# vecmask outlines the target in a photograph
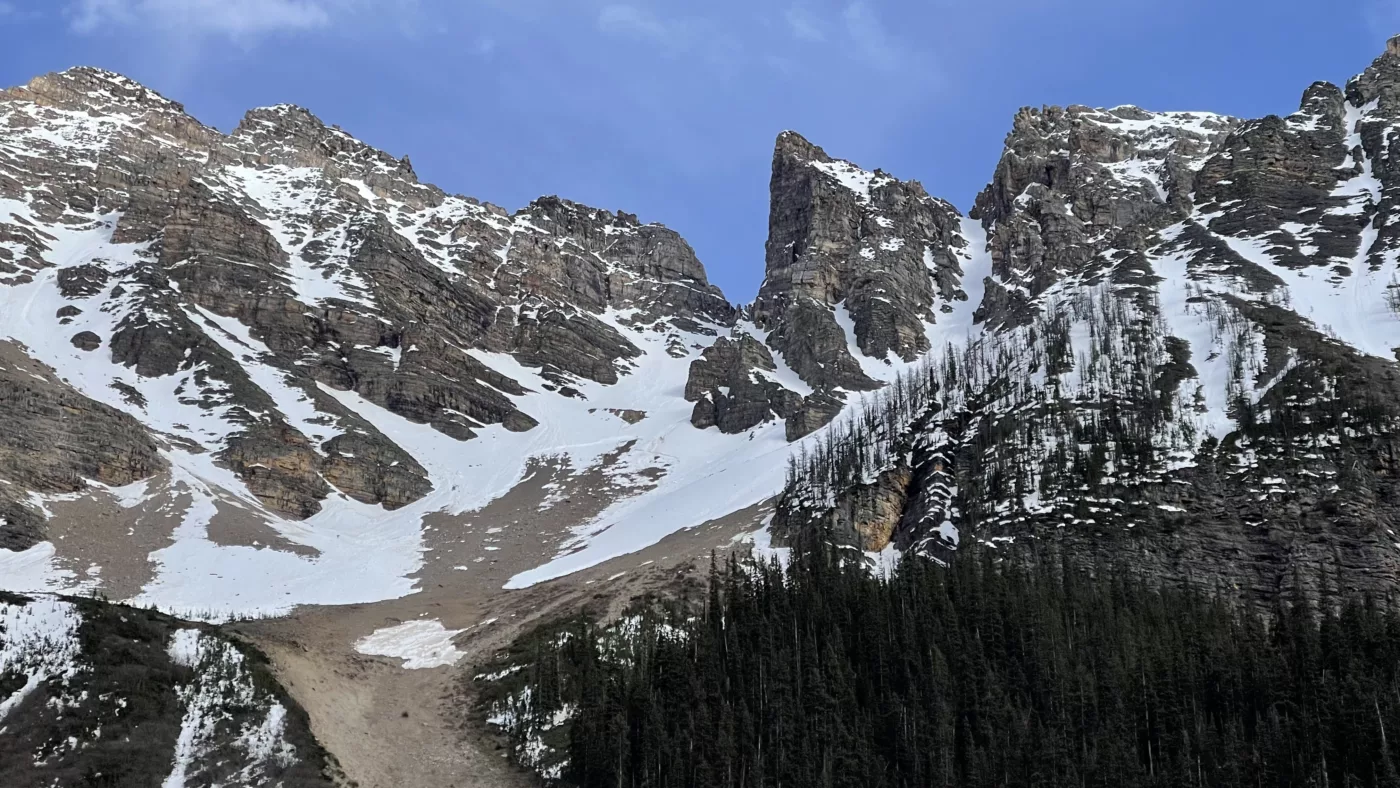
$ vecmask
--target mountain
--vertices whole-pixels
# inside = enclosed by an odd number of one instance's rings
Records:
[[[733,485],[727,477],[706,482],[717,460],[731,466],[785,450],[780,421],[793,438],[828,422],[844,403],[839,390],[875,387],[857,368],[857,339],[882,361],[889,344],[907,361],[926,345],[916,334],[933,301],[895,318],[856,277],[855,225],[824,267],[840,271],[830,292],[792,299],[778,285],[751,317],[728,304],[684,239],[664,226],[546,196],[514,213],[419,182],[410,163],[372,148],[295,106],[253,109],[229,135],[200,124],[178,104],[116,74],[79,67],[0,93],[0,338],[0,381],[7,393],[0,449],[0,545],[20,553],[28,578],[18,590],[106,587],[101,556],[66,553],[50,527],[83,516],[79,501],[117,502],[114,518],[157,539],[101,539],[95,551],[155,552],[120,595],[180,608],[223,609],[229,588],[191,588],[190,575],[239,557],[210,533],[221,519],[246,522],[284,555],[247,562],[242,574],[271,582],[263,598],[235,606],[238,612],[274,612],[298,603],[370,601],[404,594],[419,554],[425,516],[471,511],[508,492],[540,457],[560,458],[576,474],[606,466],[609,479],[632,492],[674,493],[700,483],[699,498]],[[843,181],[864,176],[789,134],[779,141],[788,212],[838,211],[841,223],[888,222],[880,210],[936,223],[932,234],[956,232],[952,208],[882,175],[868,195],[852,192]],[[687,524],[667,506],[630,530],[593,513],[633,548]],[[771,470],[716,503],[711,518],[757,503],[778,487]],[[306,570],[329,576],[369,572],[354,589],[306,588]],[[856,335],[848,345],[832,309],[853,292]],[[934,289],[916,251],[896,255],[926,296]],[[701,434],[712,423],[733,434],[764,426],[763,441]],[[769,266],[788,283],[806,263],[786,266],[774,257]],[[840,359],[843,377],[823,372],[821,359]],[[810,346],[781,337],[823,332]],[[180,511],[178,528],[152,518]],[[796,373],[781,362],[785,351],[802,366]]]
[[[1361,590],[1388,597],[1400,578],[1396,469],[1400,334],[1400,219],[1395,198],[1400,164],[1390,145],[1400,119],[1400,40],[1392,40],[1384,54],[1343,88],[1320,82],[1308,88],[1296,114],[1245,121],[1199,113],[1150,113],[1132,107],[1023,110],[1017,117],[991,184],[978,196],[973,214],[986,231],[992,268],[977,315],[981,331],[968,345],[939,354],[797,465],[774,524],[781,534],[823,522],[864,550],[914,549],[948,561],[959,546],[975,540],[999,550],[1125,566],[1164,583],[1186,582],[1264,602],[1291,591]]]
[[[770,226],[764,280],[755,302],[744,310],[739,328],[707,351],[692,369],[685,396],[697,402],[692,421],[696,427],[718,426],[725,433],[740,433],[773,416],[786,419],[788,440],[797,440],[828,424],[847,403],[851,393],[878,389],[897,374],[903,364],[916,361],[941,338],[969,328],[972,304],[964,287],[964,268],[981,233],[967,225],[952,204],[930,197],[918,182],[902,182],[881,171],[870,172],[832,157],[790,130],[779,135],[772,169]]]
[[[1345,590],[1390,597],[1400,582],[1400,444],[1400,159],[1390,142],[1400,125],[1400,39],[1346,87],[1315,83],[1294,114],[1248,121],[1209,113],[1073,106],[1021,110],[988,185],[966,216],[913,181],[837,159],[791,130],[775,141],[764,282],[752,304],[731,305],[678,233],[632,215],[545,196],[514,212],[420,182],[409,160],[379,151],[296,106],[254,109],[228,134],[199,123],[178,104],[112,72],[79,67],[0,92],[0,587],[17,593],[0,636],[0,716],[19,714],[49,743],[67,718],[42,711],[87,660],[109,659],[80,636],[69,663],[45,663],[39,643],[70,643],[85,623],[132,609],[70,596],[88,594],[201,620],[260,619],[228,629],[154,618],[129,659],[163,675],[160,692],[194,693],[177,643],[188,630],[237,650],[253,642],[269,654],[272,692],[255,711],[305,706],[310,732],[361,785],[442,784],[500,767],[442,706],[458,664],[499,650],[530,622],[586,602],[617,611],[626,598],[688,587],[712,550],[773,550],[815,531],[880,563],[919,553],[947,563],[969,544],[1030,559],[1124,568],[1155,584],[1184,584],[1260,604]],[[329,779],[325,760],[288,727],[305,761],[287,781]],[[57,640],[23,636],[26,610],[65,627]],[[209,752],[233,752],[245,738],[234,721]],[[166,702],[160,730],[183,726],[184,707]],[[179,763],[159,737],[142,758]]]
[[[163,778],[184,763],[193,785],[276,771],[284,784],[315,784],[322,762],[243,758],[247,713],[273,711],[230,694],[197,711],[176,702],[240,664],[244,635],[158,617],[130,632],[131,609],[56,594],[86,594],[209,621],[283,616],[253,633],[276,663],[253,682],[305,703],[315,737],[344,759],[362,784],[416,784],[402,770],[449,768],[395,744],[382,753],[337,734],[354,720],[381,741],[384,725],[322,700],[395,682],[402,668],[366,674],[365,664],[445,639],[435,658],[406,661],[412,669],[443,670],[462,657],[450,640],[492,622],[472,600],[515,606],[501,587],[522,588],[634,552],[687,527],[722,521],[730,533],[756,529],[780,485],[790,442],[821,429],[847,404],[908,368],[945,334],[968,331],[974,306],[960,279],[979,238],[976,227],[918,186],[832,158],[791,131],[778,137],[774,171],[774,233],[761,300],[738,309],[710,284],[692,248],[676,232],[630,215],[545,196],[514,212],[420,183],[409,161],[372,148],[296,106],[254,109],[228,134],[196,121],[179,104],[112,72],[76,67],[0,93],[0,588],[21,592],[0,632],[0,717],[25,724],[37,766],[13,778],[38,784],[73,770],[110,774],[102,730],[86,731],[63,760],[44,760],[77,719],[106,719],[92,692],[65,713],[48,714],[52,697],[82,697],[81,676],[149,670],[161,691],[137,769],[112,784]],[[290,613],[310,606],[366,604],[321,641]],[[191,664],[180,638],[209,637],[230,655],[219,665]],[[33,610],[67,622],[61,634],[25,634]],[[415,697],[414,726],[442,693],[430,681],[431,697]],[[85,630],[94,620],[116,627],[121,644]],[[694,557],[661,552],[658,573]],[[299,681],[300,659],[329,660]],[[46,668],[49,647],[73,658]],[[401,704],[394,690],[375,703]]]

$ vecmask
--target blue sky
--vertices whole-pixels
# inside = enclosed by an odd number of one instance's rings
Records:
[[[691,241],[714,279],[736,303],[752,299],[762,277],[771,148],[778,131],[796,129],[837,156],[915,180],[965,209],[990,177],[1014,112],[1022,105],[1134,103],[1152,109],[1205,109],[1247,116],[1290,112],[1312,80],[1345,81],[1381,51],[1387,34],[1400,31],[1400,0],[1025,0],[889,2],[874,0],[237,0],[0,0],[0,85],[20,84],[37,74],[84,63],[120,71],[178,100],[203,121],[228,131],[250,107],[292,101],[395,155],[409,154],[423,180],[514,209],[543,194],[554,194],[671,225]]]

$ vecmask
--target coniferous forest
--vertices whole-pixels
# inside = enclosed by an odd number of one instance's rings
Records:
[[[884,579],[821,544],[795,551],[787,568],[747,560],[714,568],[703,599],[648,604],[620,622],[602,626],[584,615],[541,630],[515,646],[514,664],[490,677],[482,702],[512,739],[517,757],[561,785],[642,788],[957,786],[1247,786],[1398,787],[1396,738],[1400,736],[1400,620],[1391,607],[1357,599],[1320,610],[1297,599],[1274,610],[1248,611],[1186,591],[1158,591],[1111,572],[1094,575],[1054,565],[1011,567],[970,551],[949,568],[913,557]]]

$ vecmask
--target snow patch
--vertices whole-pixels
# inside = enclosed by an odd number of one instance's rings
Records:
[[[396,626],[380,629],[356,642],[355,649],[360,654],[391,657],[403,660],[403,669],[425,669],[455,665],[465,654],[453,646],[453,638],[464,630],[448,630],[436,619],[405,622]]]
[[[6,696],[0,696],[0,723],[32,693],[46,682],[56,680],[65,682],[77,673],[80,645],[77,636],[82,616],[73,604],[47,597],[39,597],[22,604],[0,603],[0,675],[19,674],[25,678],[26,683]]]

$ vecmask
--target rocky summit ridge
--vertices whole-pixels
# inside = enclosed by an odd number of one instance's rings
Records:
[[[977,314],[981,331],[964,347],[935,356],[794,467],[774,528],[787,535],[823,522],[859,548],[916,550],[946,560],[974,541],[999,551],[1127,569],[1164,583],[1191,583],[1270,606],[1290,594],[1319,595],[1345,590],[1392,596],[1400,579],[1396,473],[1400,330],[1400,220],[1396,200],[1400,163],[1392,141],[1400,129],[1400,42],[1392,40],[1383,55],[1343,87],[1319,82],[1307,88],[1296,113],[1246,121],[1200,113],[1149,113],[1132,107],[1023,110],[1017,117],[991,184],[978,196],[973,214],[986,230],[991,269]]]
[[[920,550],[945,560],[970,539],[1013,549],[1039,544],[1104,561],[1130,550],[1145,571],[1268,595],[1283,587],[1389,586],[1397,577],[1391,479],[1400,307],[1391,135],[1400,119],[1400,50],[1395,44],[1347,86],[1311,85],[1295,114],[1248,121],[1204,112],[1052,106],[1018,112],[990,182],[967,217],[917,183],[835,158],[794,131],[777,136],[763,283],[752,304],[731,306],[686,241],[666,226],[548,196],[513,212],[421,182],[408,159],[385,154],[294,105],[252,109],[228,135],[197,122],[181,106],[115,73],[76,67],[0,94],[0,415],[0,540],[21,591],[104,587],[102,562],[49,537],[87,501],[122,510],[130,532],[90,541],[144,545],[127,598],[173,605],[218,604],[220,584],[194,586],[190,577],[243,555],[230,530],[268,537],[244,569],[267,582],[252,611],[390,598],[412,591],[431,521],[476,512],[548,465],[564,474],[542,512],[588,476],[604,502],[540,548],[539,567],[510,580],[524,586],[651,544],[666,534],[750,507],[783,490],[773,529],[780,540],[820,521],[864,551]]]
[[[957,211],[918,186],[832,158],[793,132],[778,137],[768,278],[756,304],[737,309],[712,285],[689,243],[662,225],[548,195],[514,212],[420,182],[410,162],[375,149],[297,106],[254,108],[228,135],[197,121],[178,104],[118,74],[81,66],[0,92],[0,383],[7,393],[0,446],[0,542],[25,569],[19,591],[101,586],[101,561],[57,549],[49,525],[75,517],[57,510],[91,499],[127,509],[133,533],[156,530],[147,592],[182,597],[194,566],[229,559],[219,523],[236,520],[293,542],[300,562],[326,572],[359,571],[390,543],[381,587],[327,595],[284,591],[285,601],[351,601],[402,594],[421,553],[424,517],[471,511],[504,494],[545,457],[579,474],[603,466],[618,502],[735,489],[692,523],[648,513],[634,515],[635,544],[760,501],[780,487],[781,471],[741,472],[745,463],[780,469],[789,443],[826,425],[858,392],[876,389],[931,347],[931,329],[967,300],[960,276],[974,246]],[[580,528],[624,533],[606,510]],[[182,524],[174,535],[156,512],[175,513]],[[200,604],[218,602],[210,589],[195,594]],[[203,557],[174,556],[195,543]]]
[[[1269,611],[1285,600],[1357,591],[1392,601],[1400,582],[1400,38],[1350,82],[1307,86],[1296,113],[1259,118],[1082,106],[1025,108],[1016,115],[991,178],[967,216],[917,183],[833,157],[795,132],[780,133],[774,149],[764,281],[752,304],[731,305],[680,234],[634,215],[545,196],[513,211],[420,182],[414,167],[289,104],[253,110],[227,135],[190,117],[181,105],[113,72],[78,67],[0,92],[0,723],[0,784],[46,785],[83,775],[133,783],[334,785],[511,784],[498,753],[464,738],[448,680],[509,676],[435,670],[496,652],[526,625],[576,606],[676,588],[716,548],[770,550],[815,533],[882,567],[913,553],[948,563],[975,544],[981,552],[1132,573],[1159,585],[1191,585]],[[527,752],[560,729],[553,712],[515,748]],[[224,628],[178,622],[167,613],[208,620],[261,619]]]

